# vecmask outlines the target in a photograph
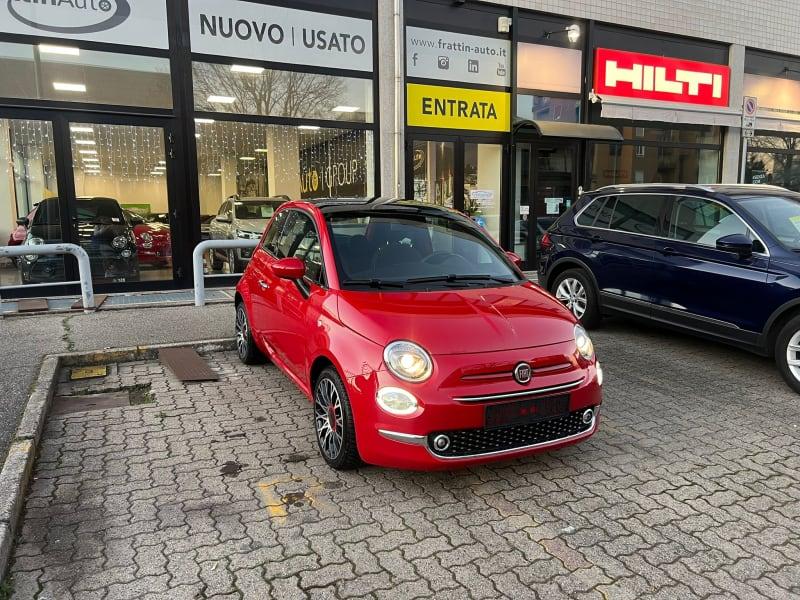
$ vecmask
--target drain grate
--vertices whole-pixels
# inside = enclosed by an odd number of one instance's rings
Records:
[[[20,299],[17,304],[17,309],[19,313],[47,311],[49,307],[47,300],[42,298],[36,299]]]
[[[147,385],[124,389],[72,395],[55,396],[51,408],[51,416],[60,416],[93,411],[107,410],[115,408],[121,408],[153,403],[154,399],[150,390],[150,384]]]

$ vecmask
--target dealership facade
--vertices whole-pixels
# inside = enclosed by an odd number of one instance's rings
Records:
[[[730,0],[726,9],[696,6],[697,14],[683,15],[680,0],[649,0],[631,4],[570,0],[484,2],[433,0],[9,0],[0,9],[0,150],[5,168],[0,191],[0,244],[64,241],[91,245],[96,288],[101,291],[131,291],[191,287],[191,250],[205,237],[209,220],[244,222],[250,217],[269,217],[256,198],[398,195],[465,211],[533,268],[540,233],[575,201],[580,190],[618,183],[772,183],[800,191],[800,43],[794,34],[800,7],[781,0],[764,0],[756,14],[744,0]],[[54,267],[29,259],[0,262],[1,294],[26,296],[73,291],[59,282],[77,279],[71,259]],[[230,267],[209,259],[206,268],[229,284]],[[116,252],[128,255],[129,270],[112,267]],[[114,229],[113,243],[100,250],[102,230]],[[245,239],[256,234],[242,225],[235,235]]]

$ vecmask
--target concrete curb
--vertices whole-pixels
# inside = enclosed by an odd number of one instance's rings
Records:
[[[23,510],[25,497],[37,455],[43,429],[58,381],[58,374],[62,367],[99,365],[117,362],[129,362],[155,359],[162,348],[192,347],[200,354],[206,353],[233,350],[237,347],[233,338],[136,347],[103,351],[50,355],[45,357],[37,379],[31,392],[16,433],[12,440],[8,455],[0,471],[0,583],[5,578]]]

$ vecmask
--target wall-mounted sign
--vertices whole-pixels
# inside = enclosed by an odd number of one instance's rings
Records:
[[[292,64],[297,64],[362,71],[373,71],[373,53],[372,24],[370,20],[319,13],[243,1],[189,0],[191,46],[192,52]]]
[[[166,7],[166,0],[3,0],[0,4],[0,32],[27,35],[40,37],[47,36],[71,40],[101,42],[164,49],[169,48]]]
[[[509,63],[512,46],[508,40],[484,37],[407,26],[406,37],[407,76],[439,80],[500,86],[511,86],[511,77]]]
[[[594,91],[601,97],[605,95],[718,107],[729,107],[730,70],[728,66],[601,48],[597,48],[595,59]]]
[[[503,92],[413,84],[407,84],[407,113],[409,126],[485,131],[510,132],[510,93]]]

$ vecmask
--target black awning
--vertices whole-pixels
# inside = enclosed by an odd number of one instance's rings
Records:
[[[556,121],[517,120],[514,124],[514,133],[529,133],[542,137],[555,137],[610,141],[624,141],[623,135],[615,127],[608,125],[573,123]]]

